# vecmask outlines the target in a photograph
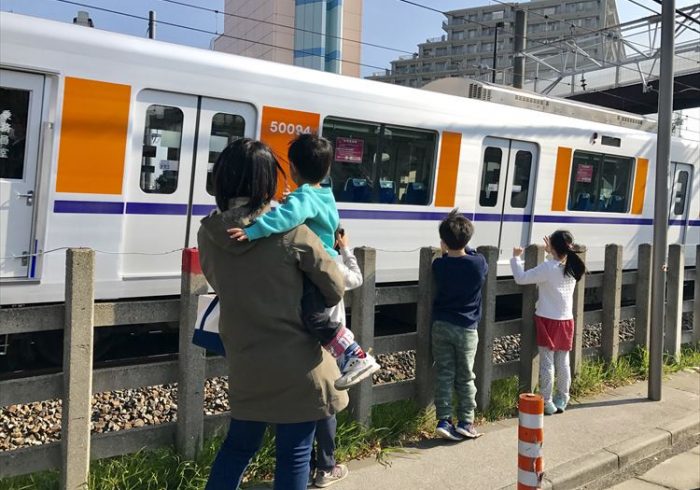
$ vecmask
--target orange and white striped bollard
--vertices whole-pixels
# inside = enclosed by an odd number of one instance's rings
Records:
[[[518,460],[518,477],[517,490],[529,490],[541,488],[541,483],[543,475],[543,460],[542,453],[544,410],[544,401],[541,395],[528,393],[519,395]]]

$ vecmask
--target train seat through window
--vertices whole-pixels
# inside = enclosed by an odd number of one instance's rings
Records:
[[[371,202],[371,190],[366,179],[360,178],[350,178],[346,181],[344,189],[345,201],[350,202]]]
[[[427,196],[427,190],[425,184],[421,182],[413,182],[408,184],[406,191],[402,198],[403,203],[408,204],[426,204]]]

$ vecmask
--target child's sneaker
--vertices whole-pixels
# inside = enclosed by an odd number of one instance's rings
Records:
[[[310,488],[314,486],[315,482],[315,478],[317,473],[315,469],[309,472],[309,476],[307,484],[307,488]]]
[[[454,441],[460,441],[464,439],[462,435],[456,431],[450,420],[446,419],[441,419],[438,423],[436,429],[436,434],[442,438],[447,440]]]
[[[553,402],[552,401],[548,401],[544,403],[544,414],[547,415],[551,415],[556,413],[557,412],[557,408]]]
[[[480,437],[482,434],[477,431],[473,423],[469,422],[465,422],[461,421],[463,422],[459,422],[455,428],[456,432],[457,432],[463,436],[470,439],[474,439]]]
[[[380,365],[378,364],[373,356],[366,353],[364,357],[359,357],[352,355],[346,355],[342,363],[341,370],[341,377],[336,380],[334,384],[335,388],[339,390],[345,390],[365,379],[380,369]]]
[[[315,482],[316,487],[323,488],[327,487],[342,480],[347,477],[349,472],[346,466],[342,464],[338,464],[330,471],[318,470],[316,475]]]
[[[557,394],[554,396],[553,403],[556,408],[557,413],[564,413],[567,407],[568,403],[567,397],[564,395]]]

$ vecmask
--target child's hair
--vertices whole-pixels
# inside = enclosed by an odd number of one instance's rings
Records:
[[[474,231],[474,227],[471,221],[459,213],[458,208],[454,208],[449,214],[439,225],[439,235],[449,249],[454,250],[464,249],[473,236]]]
[[[228,210],[230,200],[240,197],[249,197],[249,207],[254,211],[259,209],[271,200],[276,192],[278,172],[284,173],[272,152],[266,144],[249,138],[240,138],[230,143],[220,154],[213,168],[213,180],[215,197],[218,208],[222,211]]]
[[[586,271],[585,264],[574,249],[573,244],[574,240],[572,235],[569,231],[561,230],[556,230],[549,238],[550,245],[559,257],[566,257],[566,262],[564,270],[564,275],[568,275],[579,281]]]
[[[329,140],[314,134],[300,134],[291,144],[288,151],[289,161],[293,164],[300,177],[309,183],[316,184],[320,182],[328,175],[333,158],[333,147]]]

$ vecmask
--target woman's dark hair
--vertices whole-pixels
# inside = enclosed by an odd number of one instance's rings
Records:
[[[572,234],[568,231],[562,230],[556,230],[549,238],[549,242],[551,247],[559,257],[566,257],[566,262],[564,270],[564,275],[568,275],[579,281],[586,271],[585,264],[574,249],[574,242]]]
[[[249,206],[252,211],[258,210],[272,199],[276,192],[278,171],[284,173],[277,160],[268,146],[261,142],[248,138],[240,138],[230,143],[220,154],[213,168],[213,180],[215,197],[218,208],[222,211],[228,210],[230,200],[240,197],[249,198]]]

